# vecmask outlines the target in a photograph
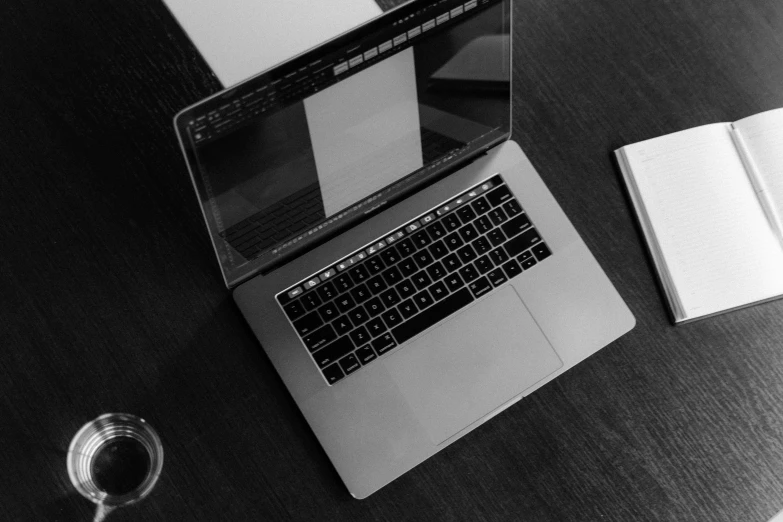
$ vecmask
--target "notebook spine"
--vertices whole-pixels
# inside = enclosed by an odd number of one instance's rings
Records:
[[[624,148],[615,150],[615,156],[624,181],[625,187],[635,213],[636,220],[642,232],[648,252],[655,266],[657,279],[667,302],[670,320],[675,324],[680,324],[689,320],[685,313],[678,293],[672,282],[672,278],[664,257],[662,253],[653,227],[637,185],[633,176],[633,172],[627,159]]]

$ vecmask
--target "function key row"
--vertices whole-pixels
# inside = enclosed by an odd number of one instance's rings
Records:
[[[472,220],[476,214],[485,212],[496,204],[489,205],[484,198],[476,200],[476,210],[464,204],[485,193],[490,201],[504,201],[508,199],[517,204],[507,187],[503,183],[498,175],[478,185],[447,203],[407,224],[383,238],[365,247],[361,250],[339,261],[335,265],[324,270],[278,295],[278,301],[283,305],[300,296],[305,292],[334,278],[338,274],[345,271],[384,249],[389,245],[399,242],[406,236],[410,236],[419,248],[431,243],[430,235],[436,234],[436,238],[444,237],[449,233],[462,227],[462,223]],[[437,226],[426,231],[420,229],[434,222],[436,218],[443,216],[455,209],[459,210],[443,220],[443,224],[433,223]],[[402,245],[403,254],[408,247]]]

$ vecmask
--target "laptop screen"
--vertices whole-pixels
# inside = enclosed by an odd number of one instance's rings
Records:
[[[228,287],[232,286],[256,272],[268,268],[318,243],[436,178],[440,174],[510,135],[510,5],[508,0],[477,0],[461,1],[411,2],[349,33],[183,111],[176,117],[176,127]]]

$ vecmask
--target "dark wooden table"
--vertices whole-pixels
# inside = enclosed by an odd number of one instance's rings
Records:
[[[680,327],[670,325],[657,284],[610,152],[621,145],[706,123],[731,120],[783,105],[783,3],[777,0],[584,1],[520,0],[514,4],[514,139],[521,144],[638,319],[635,330],[367,500],[352,500],[224,287],[170,122],[176,111],[218,90],[220,86],[162,3],[137,0],[62,2],[5,0],[0,11],[0,520],[90,520],[93,506],[74,492],[66,474],[65,451],[73,434],[85,422],[107,411],[128,411],[146,418],[161,434],[166,453],[163,474],[154,492],[140,504],[113,513],[108,520],[654,520],[765,521],[783,506],[783,300]]]

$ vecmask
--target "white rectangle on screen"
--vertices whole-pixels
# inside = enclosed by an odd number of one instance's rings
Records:
[[[409,48],[325,90],[305,99],[304,104],[324,206],[327,217],[332,215],[423,166],[413,49]]]

